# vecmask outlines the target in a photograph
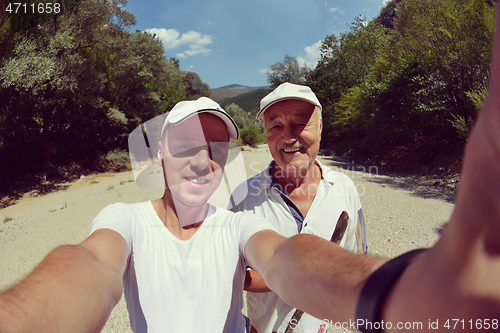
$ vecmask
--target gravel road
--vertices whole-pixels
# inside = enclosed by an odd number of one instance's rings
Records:
[[[72,183],[64,184],[66,189],[43,196],[36,196],[36,193],[29,193],[15,205],[0,210],[0,242],[0,290],[5,289],[28,274],[43,258],[52,249],[63,244],[77,244],[88,236],[92,220],[105,205],[117,202],[131,203],[159,198],[162,194],[162,190],[148,190],[140,188],[134,183],[132,172],[93,174]],[[415,248],[432,246],[437,240],[452,212],[454,196],[449,190],[431,185],[431,181],[421,177],[384,174],[376,167],[357,167],[337,157],[319,157],[320,161],[338,171],[345,173],[353,179],[360,195],[366,220],[369,253],[390,258]],[[248,177],[260,172],[272,159],[266,145],[262,145],[257,148],[244,150],[242,154]],[[131,332],[125,305],[123,298],[111,315],[102,332]]]

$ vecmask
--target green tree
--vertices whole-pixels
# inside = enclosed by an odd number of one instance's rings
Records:
[[[308,66],[300,66],[296,58],[294,58],[288,55],[285,55],[284,60],[281,62],[276,63],[270,66],[270,71],[266,73],[269,84],[271,88],[275,88],[284,82],[288,82],[296,84],[305,84],[306,80],[306,76],[310,69]]]
[[[461,151],[462,139],[467,136],[484,95],[489,77],[489,62],[495,24],[495,6],[492,1],[476,0],[392,0],[374,21],[368,23],[358,17],[347,32],[336,36],[327,36],[322,46],[322,55],[318,65],[308,77],[308,83],[317,94],[323,106],[324,130],[324,141],[336,141],[337,146],[345,144],[376,154],[381,149],[389,150],[398,147],[422,147],[429,159],[446,150]]]
[[[103,105],[102,95],[106,80],[106,69],[99,57],[109,51],[99,53],[99,49],[104,51],[113,39],[119,38],[125,33],[124,28],[135,23],[133,15],[122,7],[127,1],[110,1],[88,0],[71,7],[63,5],[63,15],[54,17],[52,21],[32,29],[14,32],[11,28],[11,18],[3,21],[1,38],[2,47],[0,77],[0,96],[2,100],[0,107],[0,152],[3,170],[9,170],[14,177],[23,173],[38,171],[43,164],[46,173],[54,163],[69,163],[68,155],[83,155],[89,152],[93,155],[107,140],[109,131],[106,126],[117,122],[107,118],[109,110]]]
[[[197,73],[189,71],[185,71],[183,79],[186,92],[187,96],[191,99],[196,99],[203,96],[208,97],[210,96],[211,92],[209,85],[201,80],[201,79]]]
[[[439,105],[438,109],[431,107],[435,116],[428,118],[429,112],[421,113],[421,122],[413,123],[413,127],[421,131],[424,127],[430,133],[438,134],[442,133],[449,134],[450,126],[449,121],[454,117],[463,118],[468,122],[475,117],[477,109],[468,96],[485,90],[489,77],[489,62],[495,24],[495,9],[484,0],[454,1],[420,0],[422,1],[401,1],[397,7],[398,16],[394,22],[394,29],[391,33],[387,46],[379,58],[379,62],[374,68],[375,82],[383,85],[397,79],[401,69],[405,67],[408,57],[416,59],[424,54],[429,64],[424,72],[420,73],[420,81],[424,86],[426,105]],[[407,99],[399,98],[399,107],[403,109],[408,103]],[[423,94],[418,89],[412,98],[416,98],[418,92],[420,100]],[[390,95],[394,98],[396,92]]]
[[[195,73],[180,70],[179,61],[174,58],[166,59],[161,41],[153,35],[138,31],[131,33],[126,29],[135,23],[134,15],[124,8],[127,0],[66,0],[63,5],[63,13],[49,22],[28,30],[14,31],[11,26],[12,20],[2,12],[0,16],[0,140],[0,169],[8,171],[1,176],[20,178],[28,172],[38,172],[43,165],[46,172],[59,165],[81,162],[91,166],[108,152],[118,148],[126,148],[128,134],[141,123],[167,111],[180,100],[210,95],[210,87]],[[6,180],[0,179],[1,186]]]
[[[241,108],[237,105],[233,103],[226,107],[225,108],[226,112],[234,119],[239,129],[242,130],[251,126],[252,125],[251,116]]]
[[[353,87],[361,85],[367,78],[370,73],[372,66],[376,63],[377,57],[387,38],[387,28],[376,22],[367,22],[363,17],[356,17],[354,22],[350,26],[350,30],[337,36],[333,35],[327,36],[321,45],[321,56],[318,64],[308,77],[307,83],[317,95],[323,107],[324,131],[324,141],[334,140],[338,135],[340,130],[337,126],[340,120],[336,112],[335,104]]]

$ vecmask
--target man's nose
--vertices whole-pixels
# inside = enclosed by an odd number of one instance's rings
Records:
[[[190,162],[191,166],[200,170],[202,170],[206,169],[210,167],[211,163],[210,154],[209,156],[208,148],[203,148],[198,151],[192,158]]]
[[[287,143],[295,142],[297,139],[297,134],[292,126],[285,126],[283,130],[282,136],[282,140]]]

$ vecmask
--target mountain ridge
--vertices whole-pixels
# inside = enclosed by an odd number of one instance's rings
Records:
[[[231,85],[224,86],[219,88],[211,89],[211,93],[210,97],[215,101],[218,102],[224,99],[229,98],[235,97],[239,95],[260,89],[267,89],[269,86],[253,87],[245,86],[238,84],[229,84]]]

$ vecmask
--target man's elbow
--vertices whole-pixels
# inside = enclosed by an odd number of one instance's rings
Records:
[[[81,253],[81,254],[85,256],[84,260],[88,262],[87,266],[89,271],[95,271],[97,278],[101,279],[103,284],[106,286],[105,290],[113,307],[118,303],[122,295],[123,289],[122,273],[115,267],[106,263],[99,259],[94,255],[92,251],[81,245],[74,245]],[[81,260],[81,257],[75,257],[74,260]]]

